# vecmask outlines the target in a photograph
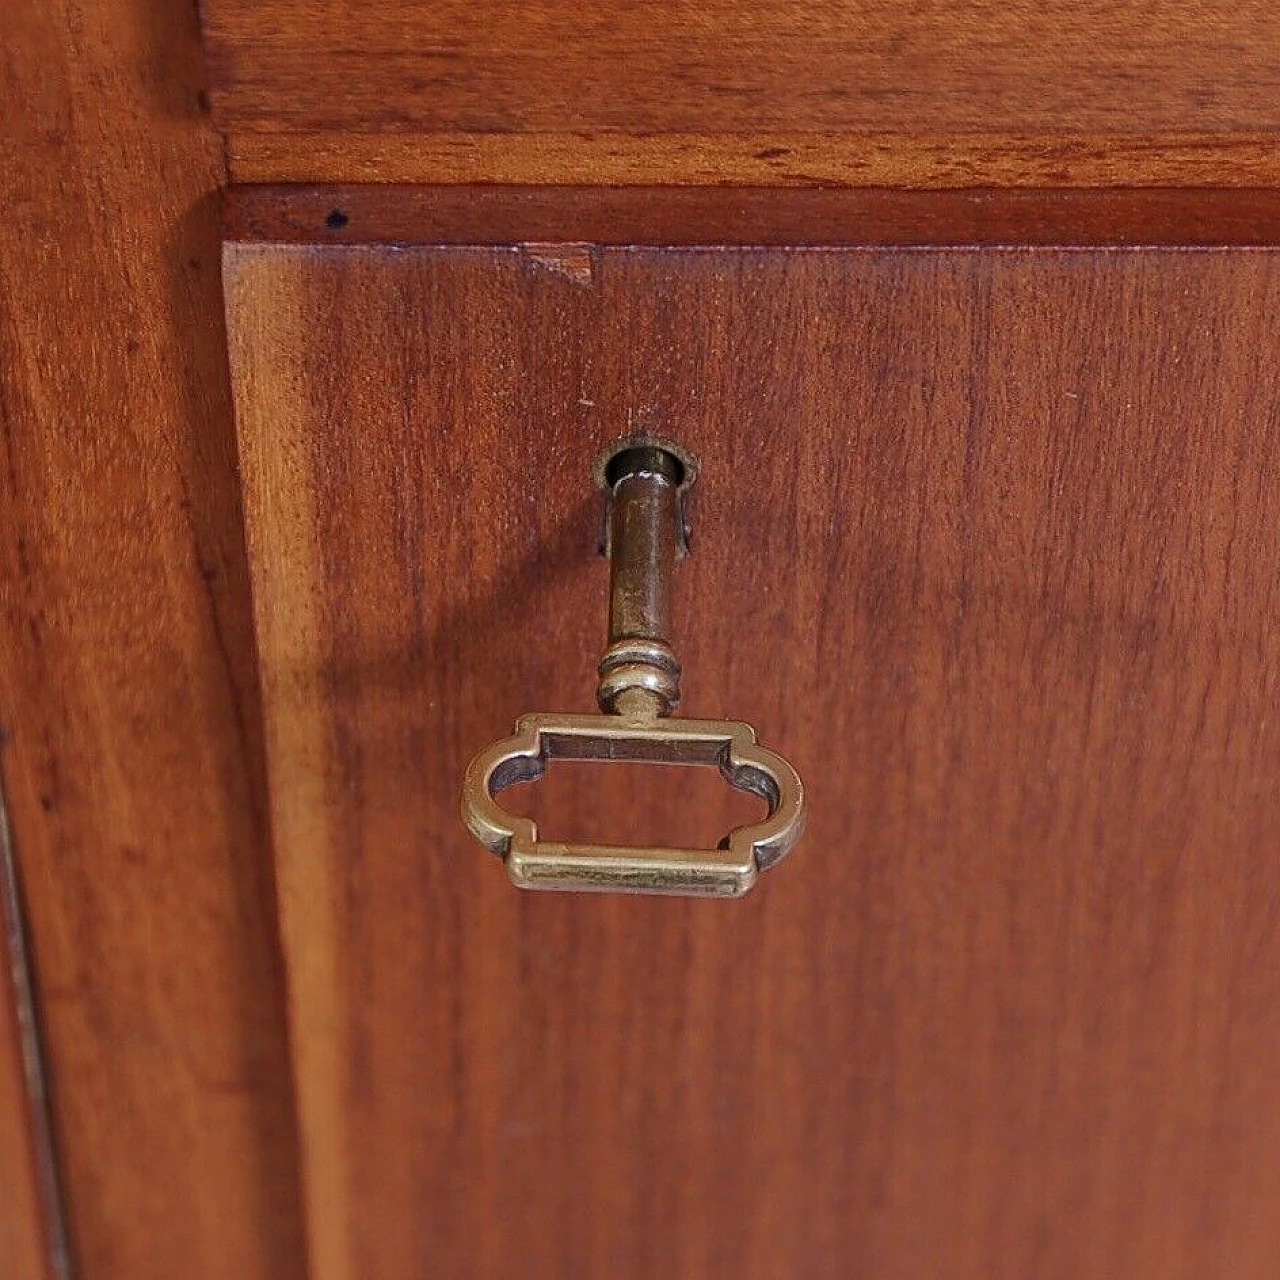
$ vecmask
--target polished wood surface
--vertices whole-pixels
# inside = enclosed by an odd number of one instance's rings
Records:
[[[318,1280],[372,1276],[747,1276],[1271,1278],[1280,1264],[1279,720],[1280,256],[1262,249],[595,248],[514,238],[509,248],[229,243],[225,272],[313,1271]],[[797,853],[741,904],[517,894],[455,816],[463,764],[525,710],[590,708],[607,581],[588,466],[599,447],[634,430],[668,434],[701,456],[692,557],[678,570],[675,624],[689,714],[742,716],[799,765],[813,799],[810,833]],[[598,771],[560,778],[550,819],[573,830],[680,813],[681,779],[614,791]]]
[[[810,187],[815,185],[938,189],[1096,187],[1173,187],[1230,188],[1280,185],[1280,140],[1275,132],[1185,133],[1156,135],[1019,133],[797,133],[772,130],[740,133],[627,134],[611,132],[372,132],[362,125],[326,132],[253,131],[231,125],[226,132],[229,176],[241,183],[487,183]]]
[[[0,1273],[8,1280],[63,1280],[62,1227],[54,1177],[50,1141],[21,915],[4,811],[0,803]]]
[[[728,191],[704,188],[453,187],[366,185],[256,185],[229,188],[224,203],[224,232],[230,241],[324,245],[437,244],[508,246],[524,242],[573,253],[573,245],[719,246],[728,243],[783,247],[1004,245],[1065,247],[1162,245],[1199,247],[1268,246],[1280,243],[1280,190],[1206,191],[991,190],[939,192],[745,188]]]
[[[1255,184],[1275,179],[1280,119],[1280,12],[1267,0],[1058,1],[1041,5],[992,5],[973,0],[904,4],[894,0],[797,0],[619,5],[600,0],[560,6],[511,0],[477,6],[455,0],[391,0],[378,6],[325,4],[314,0],[207,0],[203,9],[211,93],[234,177],[242,181],[468,181],[838,183],[879,186]]]
[[[623,132],[750,131],[787,127],[800,131],[946,128],[977,133],[1024,129],[1134,133],[1150,130],[1273,129],[1280,125],[1275,51],[1280,41],[1280,14],[1266,0],[1166,0],[1158,5],[1126,0],[1104,6],[1081,0],[996,8],[971,0],[901,4],[891,0],[762,0],[750,5],[724,0],[693,6],[672,0],[622,7],[595,0],[569,7],[500,0],[478,9],[462,0],[392,0],[376,9],[303,0],[208,0],[204,12],[206,45],[218,119],[226,126],[303,130],[375,124],[393,130],[552,131],[585,127]]]
[[[201,60],[192,7],[119,0],[91,4],[5,4],[0,15],[4,217],[0,225],[0,661],[1,763],[23,896],[74,1273],[86,1280],[279,1280],[303,1273],[290,1082],[273,917],[256,678],[220,307],[216,189],[223,176],[220,141],[200,106]]]
[[[40,1154],[32,1128],[30,1091],[23,1051],[23,1036],[7,954],[0,956],[0,1189],[0,1257],[4,1263],[4,1274],[12,1280],[53,1280],[52,1264],[41,1185]]]

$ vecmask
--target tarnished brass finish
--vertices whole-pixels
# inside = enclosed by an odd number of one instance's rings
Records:
[[[601,661],[598,700],[602,710],[615,713],[649,706],[655,715],[667,715],[678,706],[680,667],[666,638],[670,633],[674,569],[681,538],[680,488],[683,466],[672,454],[657,447],[637,447],[619,453],[605,470],[610,489],[608,514],[610,577],[609,647]]]
[[[692,720],[657,722],[648,716],[528,714],[518,719],[513,736],[486,749],[469,766],[464,785],[464,818],[482,844],[504,857],[511,880],[521,887],[734,896],[750,890],[758,873],[783,857],[798,839],[803,820],[803,790],[797,774],[784,759],[757,744],[754,729],[742,722]],[[716,767],[732,786],[764,797],[770,809],[764,822],[732,831],[720,850],[559,844],[539,841],[533,820],[506,813],[492,797],[512,783],[537,779],[550,759],[631,761]]]
[[[671,449],[643,443],[619,451],[604,468],[608,497],[606,549],[610,559],[609,645],[600,663],[598,698],[605,715],[526,714],[518,719],[513,736],[484,749],[468,766],[462,790],[462,816],[473,835],[504,860],[510,879],[521,888],[731,897],[747,893],[760,873],[784,857],[799,839],[805,822],[802,780],[783,758],[759,745],[752,727],[739,721],[675,721],[665,717],[678,704],[680,668],[669,642],[673,569],[684,544],[683,490],[689,479],[684,461]],[[764,797],[769,811],[763,822],[732,830],[715,850],[540,842],[534,821],[505,812],[494,797],[510,784],[538,779],[552,759],[637,761],[716,768],[733,787]]]

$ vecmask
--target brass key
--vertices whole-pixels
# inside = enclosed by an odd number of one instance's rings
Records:
[[[599,715],[524,714],[517,720],[513,736],[487,747],[469,765],[463,783],[461,809],[466,826],[488,848],[503,858],[510,879],[521,888],[738,897],[752,888],[760,872],[781,860],[801,838],[805,817],[803,786],[797,772],[780,756],[758,744],[753,727],[740,721],[670,719],[679,701],[680,668],[669,640],[675,562],[685,543],[683,495],[693,476],[677,452],[658,443],[643,442],[620,448],[603,468],[607,494],[606,551],[610,561],[609,644],[599,666]],[[534,821],[505,812],[494,797],[510,784],[538,779],[552,759],[622,761],[715,767],[733,787],[764,797],[769,809],[762,822],[733,829],[715,850],[557,843],[539,840]]]

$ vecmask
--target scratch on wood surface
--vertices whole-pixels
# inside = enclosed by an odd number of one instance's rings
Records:
[[[591,286],[594,282],[592,246],[580,243],[526,243],[521,247],[529,260],[537,266],[563,276],[577,284]]]

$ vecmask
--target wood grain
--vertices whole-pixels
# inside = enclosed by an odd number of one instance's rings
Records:
[[[568,7],[499,0],[486,6],[482,17],[464,0],[394,0],[379,7],[318,5],[314,0],[209,0],[204,9],[206,47],[217,119],[223,128],[301,131],[376,127],[390,131],[548,132],[597,129],[631,133],[912,130],[1094,132],[1274,130],[1280,123],[1280,14],[1266,0],[1166,0],[1158,5],[1129,0],[1105,5],[1069,0],[1038,6],[994,7],[970,0],[903,5],[890,0],[761,0],[749,5],[724,0],[693,6],[669,0],[623,7],[596,0]]]
[[[5,217],[0,225],[0,689],[3,774],[22,886],[75,1274],[92,1280],[292,1278],[303,1272],[290,1081],[273,919],[255,670],[220,309],[216,188],[223,175],[219,142],[201,109],[198,34],[190,7],[115,0],[88,6],[72,2],[3,6],[0,93]]]
[[[0,803],[0,1189],[0,1255],[6,1280],[66,1280],[62,1225],[43,1088],[25,942],[5,813]]]
[[[1280,601],[1280,257],[1266,250],[521,247],[229,244],[224,269],[256,615],[313,1270],[318,1280],[371,1276],[647,1276],[1268,1277],[1280,1266],[1280,870],[1280,724]],[[743,716],[801,767],[814,805],[806,844],[741,905],[516,894],[455,818],[462,765],[524,710],[589,708],[606,590],[587,468],[596,449],[634,429],[667,433],[702,457],[692,556],[678,572],[676,629],[689,714]],[[615,792],[594,774],[556,790],[560,826],[682,813],[683,783]]]
[[[621,6],[601,0],[561,6],[506,0],[476,8],[459,0],[394,0],[374,7],[299,0],[207,0],[202,11],[216,119],[228,138],[232,176],[238,181],[311,181],[838,184],[878,186],[1249,185],[1275,181],[1280,118],[1280,11],[1266,0],[1135,0],[992,6],[979,0],[776,0],[687,4],[676,0]]]
[[[1280,192],[1269,190],[1213,191],[1099,191],[1095,190],[919,192],[900,191],[655,188],[598,189],[554,186],[475,187],[363,185],[260,185],[229,188],[224,207],[224,230],[229,241],[352,246],[394,244],[493,246],[530,245],[645,245],[718,247],[730,243],[783,248],[982,245],[1058,246],[1268,246],[1280,243]]]
[[[1280,140],[1276,133],[1166,133],[1157,135],[1018,133],[797,133],[772,130],[743,133],[626,134],[613,132],[491,133],[445,131],[430,133],[372,132],[360,124],[329,132],[269,132],[231,128],[227,135],[229,175],[241,183],[393,183],[753,186],[834,186],[923,189],[1101,187],[1280,187]]]

